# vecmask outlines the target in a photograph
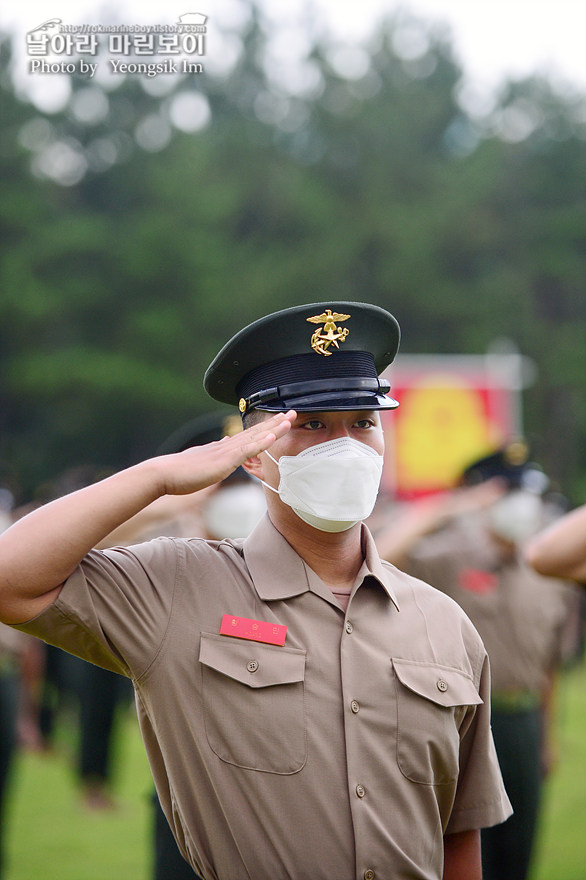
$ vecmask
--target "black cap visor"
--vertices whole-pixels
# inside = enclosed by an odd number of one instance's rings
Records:
[[[363,410],[390,410],[399,407],[399,402],[391,398],[381,395],[365,395],[359,398],[332,399],[331,395],[328,399],[317,398],[306,402],[293,400],[287,401],[280,401],[272,405],[265,405],[257,406],[256,409],[272,412],[287,412],[291,410],[298,412],[358,411]]]
[[[389,384],[384,380],[371,378],[357,379],[344,379],[334,383],[330,380],[312,380],[292,383],[265,389],[242,399],[241,410],[245,412],[254,409],[277,412],[293,409],[300,412],[317,411],[394,409],[399,405],[397,401],[387,396],[386,392],[390,390]]]

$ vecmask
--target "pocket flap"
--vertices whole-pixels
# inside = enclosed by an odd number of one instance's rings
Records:
[[[483,702],[472,679],[465,673],[455,668],[396,658],[392,658],[393,667],[400,682],[411,691],[439,705],[446,707],[465,705],[477,705]]]
[[[256,688],[300,682],[304,680],[305,664],[305,652],[299,649],[280,647],[247,640],[241,640],[209,633],[201,633],[201,639],[199,659],[201,663],[243,684]]]

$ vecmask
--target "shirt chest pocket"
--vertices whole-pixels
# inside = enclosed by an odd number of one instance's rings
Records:
[[[459,669],[438,665],[393,658],[392,662],[395,676],[397,707],[397,759],[400,770],[411,781],[428,784],[446,784],[454,782],[457,777],[459,768],[460,727],[470,708],[483,702],[471,678]]]
[[[305,654],[302,650],[275,646],[202,632],[199,658],[201,667],[206,733],[210,748],[224,762],[248,769],[285,775],[297,773],[306,763],[307,751],[304,696]]]

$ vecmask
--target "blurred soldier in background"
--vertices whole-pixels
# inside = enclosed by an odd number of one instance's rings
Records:
[[[40,725],[44,748],[50,750],[53,746],[59,724],[78,728],[75,743],[74,769],[79,783],[83,803],[88,809],[97,811],[113,809],[116,805],[113,793],[113,786],[116,770],[116,739],[119,708],[132,702],[132,689],[129,681],[123,676],[90,663],[51,645],[40,643],[44,649],[44,665],[40,687]],[[54,499],[96,482],[109,473],[104,468],[90,464],[82,464],[66,470],[50,483],[40,486],[36,493],[39,499]]]
[[[461,481],[462,487],[449,494],[414,504],[401,525],[392,524],[377,537],[380,554],[454,598],[466,612],[480,633],[490,658],[492,683],[492,728],[503,777],[515,813],[503,825],[482,830],[483,880],[524,880],[528,875],[539,811],[542,781],[553,763],[552,730],[555,685],[576,619],[576,596],[566,584],[538,576],[524,561],[519,548],[543,525],[546,509],[541,497],[549,482],[541,470],[528,462],[528,446],[519,440],[467,467]]]
[[[4,876],[6,861],[4,850],[5,821],[7,801],[15,754],[20,741],[31,747],[38,747],[40,743],[37,712],[33,700],[32,689],[37,679],[42,646],[39,642],[0,623],[0,878]],[[0,485],[0,532],[8,528],[12,521],[13,496],[8,488]]]

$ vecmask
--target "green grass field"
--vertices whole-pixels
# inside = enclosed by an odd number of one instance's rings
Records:
[[[23,754],[17,765],[7,820],[7,845],[9,864],[5,880],[149,880],[151,873],[151,780],[136,723],[132,714],[125,714],[121,720],[118,747],[118,770],[115,791],[119,809],[104,813],[89,812],[82,805],[76,785],[67,742],[51,755]],[[538,852],[532,880],[586,880],[586,665],[585,661],[565,674],[560,694],[559,761],[557,769],[547,788]]]
[[[12,799],[7,818],[7,868],[5,880],[129,880],[147,880],[151,875],[151,807],[152,781],[133,710],[125,710],[118,719],[114,789],[117,809],[97,812],[88,809],[83,802],[73,769],[71,737],[60,729],[55,752],[50,754],[22,753],[15,770],[12,788]]]
[[[547,785],[541,825],[541,832],[531,880],[585,880],[586,876],[586,660],[582,659],[579,665],[566,672],[562,680],[559,703],[558,742],[559,755],[557,767]]]

